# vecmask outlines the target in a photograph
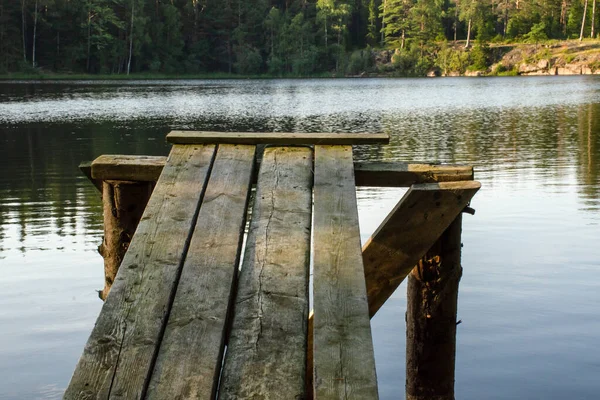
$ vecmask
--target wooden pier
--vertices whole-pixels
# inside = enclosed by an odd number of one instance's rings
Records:
[[[169,157],[102,156],[83,169],[103,193],[105,232],[101,253],[105,259],[105,286],[100,295],[106,300],[63,398],[69,399],[378,399],[370,319],[409,275],[409,308],[407,314],[407,399],[453,399],[457,292],[461,273],[460,256],[461,214],[481,185],[473,179],[472,167],[392,163],[354,164],[351,144],[387,143],[387,135],[341,134],[225,133],[175,131],[166,138],[174,144]],[[361,247],[355,186],[411,187],[369,240]],[[313,266],[312,303],[309,298],[311,261]],[[258,158],[258,145],[267,145]]]

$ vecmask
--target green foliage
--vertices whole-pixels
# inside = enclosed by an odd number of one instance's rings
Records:
[[[489,46],[479,43],[473,47],[469,54],[470,64],[467,69],[475,71],[482,71],[487,69],[489,64],[490,51]]]
[[[118,74],[145,72],[156,74],[193,74],[212,73],[269,74],[275,76],[306,76],[316,74],[353,74],[374,68],[366,46],[400,49],[389,68],[396,74],[407,75],[422,74],[434,65],[445,71],[464,71],[466,64],[480,67],[491,58],[478,48],[468,53],[447,48],[437,49],[440,43],[453,39],[464,40],[471,25],[471,37],[483,42],[493,41],[497,43],[516,38],[538,43],[545,40],[579,36],[584,8],[581,1],[562,3],[557,0],[539,0],[521,1],[518,8],[515,1],[448,0],[151,0],[38,0],[37,19],[33,0],[0,0],[0,74],[21,71],[37,73],[32,65],[34,53],[33,39],[35,30],[35,62],[39,70],[57,72]],[[586,30],[588,35],[592,16],[589,9]]]
[[[548,39],[546,32],[546,25],[543,21],[532,26],[530,32],[523,36],[525,40],[530,43],[535,43],[536,45],[540,42]]]
[[[373,60],[372,57],[371,50],[368,46],[366,50],[357,50],[351,53],[347,68],[347,73],[354,75],[367,71],[371,68]]]

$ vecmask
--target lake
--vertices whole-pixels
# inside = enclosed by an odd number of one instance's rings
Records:
[[[78,82],[0,82],[0,378],[0,399],[61,399],[102,304],[96,292],[103,287],[103,260],[96,250],[102,239],[102,211],[99,193],[78,170],[78,163],[105,154],[167,155],[169,148],[163,137],[172,129],[231,131],[354,132],[386,132],[392,136],[389,146],[355,147],[356,161],[415,161],[472,164],[483,186],[472,202],[477,214],[463,216],[463,276],[460,287],[457,336],[456,399],[597,399],[600,391],[600,351],[597,344],[600,328],[600,76],[573,77],[389,79]],[[404,399],[405,325],[406,287],[404,283],[372,320],[381,399]],[[362,240],[369,236],[401,196],[404,190],[360,188],[358,194]]]

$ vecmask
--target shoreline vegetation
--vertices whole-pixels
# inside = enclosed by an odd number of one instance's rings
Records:
[[[127,79],[329,77],[388,76],[388,77],[593,74],[600,69],[600,19],[596,0],[404,0],[48,0],[0,0],[0,78],[16,79]]]
[[[408,67],[410,60],[406,60],[407,56],[401,49],[366,49],[353,52],[350,56],[358,66],[354,66],[344,73],[328,72],[314,73],[305,75],[264,73],[260,74],[250,74],[217,72],[189,74],[138,72],[126,74],[57,73],[40,69],[19,72],[0,74],[0,81],[15,80],[67,81],[72,80],[113,80],[117,81],[156,80],[186,80],[271,79],[333,78],[394,77],[442,77],[516,76],[585,75],[600,75],[600,40],[587,39],[583,41],[574,40],[564,41],[553,40],[535,44],[519,43],[477,43],[466,49],[464,41],[438,43],[431,55],[430,68],[418,70]]]

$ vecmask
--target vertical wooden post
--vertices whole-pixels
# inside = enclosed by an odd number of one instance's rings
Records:
[[[462,274],[461,259],[461,232],[462,216],[459,215],[411,272],[408,281],[408,299],[406,319],[407,327],[406,381],[406,400],[454,400],[454,393],[457,303],[459,282]]]
[[[104,259],[105,283],[103,290],[99,292],[99,296],[103,301],[107,297],[120,265],[152,192],[155,182],[118,181],[114,180],[104,180],[102,193],[104,224],[104,239],[98,250]]]

